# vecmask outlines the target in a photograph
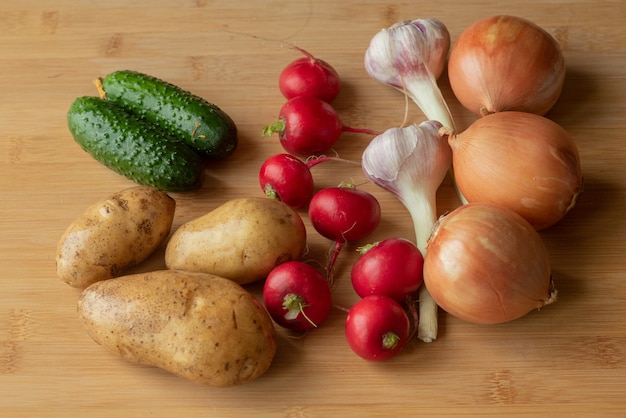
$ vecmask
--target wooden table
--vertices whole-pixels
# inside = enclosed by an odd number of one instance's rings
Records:
[[[560,1],[405,1],[249,1],[165,0],[138,1],[16,0],[0,4],[0,232],[0,416],[164,417],[183,416],[333,417],[355,415],[373,417],[426,416],[623,416],[626,412],[626,128],[626,2],[612,0]],[[75,317],[78,292],[55,277],[54,252],[61,233],[89,204],[133,184],[95,162],[73,142],[66,125],[66,111],[76,96],[97,94],[91,80],[118,69],[135,69],[166,79],[216,103],[231,115],[240,129],[240,147],[233,157],[209,170],[209,181],[196,192],[173,194],[178,203],[175,227],[234,197],[262,195],[256,177],[263,159],[282,150],[276,138],[261,137],[261,128],[274,120],[284,100],[277,89],[277,75],[286,64],[300,56],[289,44],[300,46],[332,64],[342,76],[343,90],[334,105],[346,125],[381,130],[402,124],[406,104],[401,94],[370,79],[363,67],[363,54],[374,33],[402,19],[437,17],[448,26],[453,40],[471,22],[489,14],[514,14],[533,20],[554,35],[564,48],[568,71],[562,98],[548,116],[569,130],[579,145],[586,186],[578,205],[560,224],[542,233],[549,250],[560,295],[559,302],[514,322],[496,326],[470,325],[441,312],[440,338],[434,343],[412,342],[400,356],[383,364],[366,363],[351,352],[342,334],[345,311],[334,310],[326,325],[300,339],[280,331],[279,352],[269,372],[251,384],[227,389],[204,388],[159,370],[130,364],[105,351],[88,337]],[[380,198],[384,221],[367,242],[393,236],[413,237],[413,228],[406,209],[388,193],[366,182],[358,166],[329,162],[313,169],[318,189],[350,179]],[[358,299],[349,284],[349,270],[360,242],[346,247],[338,262],[335,304],[348,307]],[[358,160],[369,136],[346,132],[335,148],[340,157]],[[310,257],[323,261],[331,243],[316,234],[302,211],[309,233]],[[474,119],[454,99],[445,77],[441,86],[458,124],[464,128]],[[459,204],[448,179],[439,193],[440,214]],[[135,271],[164,268],[161,250]],[[409,118],[419,122],[423,115],[409,104]],[[259,284],[249,288],[258,295]]]

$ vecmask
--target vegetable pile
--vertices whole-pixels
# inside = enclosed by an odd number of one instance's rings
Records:
[[[397,195],[409,210],[415,224],[417,242],[424,255],[424,284],[420,297],[418,337],[427,342],[436,339],[437,305],[458,318],[477,323],[498,323],[512,320],[556,300],[547,252],[537,231],[556,224],[573,207],[582,188],[582,173],[576,144],[563,128],[543,116],[556,103],[563,85],[565,66],[562,53],[556,41],[545,31],[530,21],[514,16],[492,16],[476,22],[463,31],[452,47],[448,63],[448,75],[455,97],[479,118],[463,131],[457,131],[436,81],[446,63],[449,45],[444,24],[434,19],[403,21],[379,32],[373,39],[365,55],[365,67],[374,79],[405,91],[420,107],[428,120],[413,126],[391,129],[373,140],[363,153],[363,170],[375,183]],[[435,194],[446,171],[451,173],[463,205],[433,223]],[[383,148],[389,150],[385,158],[380,157]],[[426,105],[415,98],[425,97]]]
[[[96,160],[116,172],[141,185],[150,186],[166,191],[183,191],[200,187],[203,181],[203,160],[212,161],[224,159],[233,153],[238,145],[237,128],[232,119],[218,107],[202,98],[156,77],[134,71],[122,70],[94,80],[100,97],[85,96],[77,98],[72,104],[68,112],[68,127],[76,142]]]
[[[515,16],[492,16],[471,24],[453,44],[446,26],[436,18],[401,21],[374,34],[364,56],[364,68],[373,80],[395,89],[414,102],[426,118],[377,132],[345,126],[331,104],[340,92],[340,76],[330,64],[297,47],[304,56],[288,64],[278,77],[279,90],[286,100],[277,121],[263,128],[260,136],[276,134],[285,152],[269,156],[259,168],[258,179],[263,195],[234,198],[171,231],[176,202],[165,192],[186,190],[200,186],[204,161],[226,159],[237,147],[235,123],[215,105],[152,76],[121,70],[96,81],[101,97],[78,97],[68,111],[68,126],[76,142],[101,163],[140,185],[117,193],[88,208],[61,236],[56,253],[57,276],[71,286],[83,289],[78,304],[80,320],[95,341],[129,361],[155,366],[204,385],[229,386],[249,382],[266,373],[276,353],[276,325],[296,333],[311,332],[324,325],[333,308],[345,311],[345,342],[356,355],[368,361],[386,361],[399,354],[415,336],[426,344],[437,340],[439,308],[468,323],[497,324],[515,320],[558,299],[548,253],[540,232],[560,222],[575,205],[583,185],[580,157],[573,137],[545,114],[556,104],[563,86],[565,62],[557,42],[536,24]],[[376,196],[346,182],[317,190],[312,168],[327,161],[358,165],[368,181],[396,197],[406,208],[414,228],[414,237],[395,236],[356,247],[360,255],[349,271],[351,285],[359,299],[351,308],[333,305],[337,258],[346,246],[368,239],[385,217]],[[325,155],[347,130],[371,136],[357,162]],[[457,126],[437,81],[447,67],[454,98],[477,118],[464,129]],[[307,232],[301,214],[307,215],[315,232],[330,241],[327,260],[306,260]],[[458,207],[441,216],[437,209],[437,192],[449,175],[460,199]],[[163,244],[166,270],[130,275],[128,269],[147,259]],[[248,283],[263,282],[261,302],[246,289]]]
[[[269,136],[277,132],[282,146],[288,153],[302,157],[323,154],[330,150],[344,132],[353,132],[369,134],[376,134],[371,130],[351,127],[344,125],[331,103],[340,92],[340,79],[335,69],[326,62],[315,57],[308,52],[300,48],[295,48],[307,56],[296,60],[287,65],[279,75],[279,89],[287,100],[280,109],[277,121],[264,127],[263,134]]]
[[[414,332],[424,343],[436,340],[438,331],[438,307],[465,321],[489,325],[514,320],[557,299],[547,250],[539,232],[556,224],[574,207],[583,185],[580,159],[576,143],[562,127],[545,116],[557,101],[564,83],[565,62],[558,44],[546,31],[528,20],[513,16],[492,16],[471,24],[452,45],[447,27],[437,19],[418,19],[399,22],[374,34],[363,58],[366,71],[374,80],[396,89],[416,103],[426,119],[387,129],[373,138],[362,152],[361,167],[368,180],[396,196],[407,208],[415,228],[415,245],[405,237],[394,237],[362,248],[363,254],[352,267],[351,279],[354,290],[363,299],[349,310],[346,325],[347,342],[358,355],[369,360],[385,360],[397,354]],[[293,207],[304,207],[313,187],[307,160],[299,161],[297,171],[285,165],[273,187],[263,167],[260,174],[261,186],[269,197],[297,202]],[[446,67],[455,98],[478,117],[469,126],[459,131],[437,81]],[[437,219],[436,194],[446,175],[451,175],[461,206]],[[328,213],[320,219],[315,194],[308,204],[308,213],[317,232],[336,241]],[[281,136],[285,150],[293,156],[320,157],[286,145]],[[335,142],[322,139],[320,148],[311,145],[308,149],[323,152]],[[327,266],[327,278],[331,284],[334,252]],[[288,189],[299,189],[303,198],[293,199]],[[334,122],[334,130],[339,133],[340,123]],[[341,237],[348,243],[349,237],[342,232]],[[399,306],[404,315],[394,314]],[[369,206],[362,201],[361,211]],[[267,165],[279,158],[271,157]]]

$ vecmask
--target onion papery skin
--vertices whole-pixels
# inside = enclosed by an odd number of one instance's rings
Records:
[[[424,281],[433,298],[441,308],[450,314],[465,321],[478,324],[499,324],[517,319],[556,300],[557,292],[553,287],[549,257],[545,246],[537,231],[516,213],[497,205],[484,202],[477,202],[463,205],[441,218],[434,229],[428,244],[424,266]]]
[[[534,23],[525,19],[513,16],[500,15],[481,19],[464,30],[453,45],[448,62],[448,75],[452,91],[462,105],[472,112],[480,116],[498,111],[516,110],[544,115],[553,107],[561,94],[564,82],[566,68],[564,56],[558,42],[546,31]]]
[[[575,141],[560,125],[545,117],[531,113],[510,111],[494,113],[477,119],[462,133],[448,137],[453,157],[453,166],[457,186],[468,202],[485,201],[500,204],[523,216],[537,230],[548,228],[561,220],[576,203],[583,186],[583,179],[579,153]]]

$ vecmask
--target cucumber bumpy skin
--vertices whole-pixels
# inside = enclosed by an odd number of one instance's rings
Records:
[[[68,127],[76,142],[95,159],[112,170],[141,185],[151,186],[164,191],[182,191],[197,188],[202,184],[203,172],[199,157],[196,152],[186,145],[161,132],[158,128],[138,119],[114,103],[95,97],[86,96],[75,99],[68,112]]]
[[[222,160],[234,152],[238,144],[237,129],[232,119],[218,107],[202,98],[153,76],[130,70],[119,70],[95,81],[101,97],[118,104],[137,116],[160,127],[193,148],[202,156],[210,160]]]

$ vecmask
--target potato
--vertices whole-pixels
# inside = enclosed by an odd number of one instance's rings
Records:
[[[149,257],[168,236],[172,225],[176,205],[174,199],[159,190],[150,187],[138,186],[123,190],[91,206],[69,226],[60,239],[56,253],[56,270],[59,277],[71,286],[82,288],[98,281],[118,276],[127,268],[137,264]]]
[[[302,258],[306,245],[306,231],[303,221],[296,211],[280,201],[262,197],[238,198],[227,202],[208,213],[184,224],[173,233],[167,245],[165,255],[166,266],[171,269],[202,272],[213,274],[244,284],[265,278],[274,267],[283,262]]]
[[[83,290],[78,303],[79,316],[89,335],[98,343],[125,359],[138,363],[158,367],[200,384],[218,387],[232,386],[252,381],[265,373],[271,364],[276,352],[276,332],[273,323],[264,308],[249,292],[233,281],[208,274],[168,270],[161,270],[156,272],[128,275],[96,283]]]

